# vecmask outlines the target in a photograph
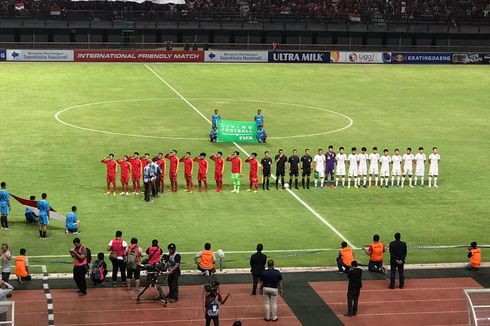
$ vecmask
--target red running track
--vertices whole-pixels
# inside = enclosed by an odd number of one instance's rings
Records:
[[[389,289],[387,281],[363,281],[363,286],[359,300],[358,313],[356,317],[346,317],[342,315],[347,311],[346,302],[347,281],[327,282],[313,282],[308,284],[318,293],[345,325],[360,326],[384,326],[401,325],[405,326],[438,325],[468,325],[467,305],[463,289],[468,288],[482,288],[479,284],[471,278],[440,278],[438,279],[406,279],[404,289]]]
[[[80,298],[73,289],[51,290],[53,298],[55,323],[57,326],[66,325],[88,326],[117,325],[125,326],[134,325],[163,326],[167,325],[178,326],[204,326],[203,292],[201,286],[180,286],[180,302],[168,304],[165,308],[158,302],[146,301],[138,305],[135,299],[138,293],[134,291],[127,292],[125,288],[104,288],[88,289],[88,295]],[[232,285],[224,284],[220,286],[223,296],[229,292],[232,296],[221,309],[220,318],[224,325],[231,325],[233,320],[241,320],[246,325],[262,326],[271,324],[264,321],[263,296],[249,296],[250,284],[244,284]],[[16,324],[23,326],[47,326],[47,304],[42,290],[24,290],[15,292],[13,299],[16,305]],[[283,299],[279,297],[278,302],[278,310],[279,320],[273,325],[282,326],[300,326],[301,324]],[[145,298],[153,298],[156,294],[155,289],[149,289],[145,294]]]

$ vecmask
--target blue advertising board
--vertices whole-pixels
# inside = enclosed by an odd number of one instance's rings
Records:
[[[0,61],[6,61],[6,50],[4,50],[0,49]]]
[[[452,63],[451,53],[418,53],[396,52],[391,53],[391,63],[394,64],[448,64]]]

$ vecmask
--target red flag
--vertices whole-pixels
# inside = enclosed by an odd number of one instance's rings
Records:
[[[24,10],[25,8],[24,3],[22,2],[16,2],[15,5],[15,9],[21,11],[19,10]]]
[[[11,194],[10,195],[22,205],[37,209],[37,205],[38,201],[25,199]],[[49,217],[52,219],[60,221],[65,222],[65,217],[58,213],[51,207]]]

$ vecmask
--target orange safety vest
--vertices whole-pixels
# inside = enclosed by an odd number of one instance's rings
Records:
[[[24,256],[16,256],[16,275],[20,277],[25,277],[29,274],[28,273],[26,269],[26,257]]]
[[[201,254],[201,258],[200,267],[204,269],[212,269],[213,267],[213,262],[214,252],[210,250],[203,250],[199,253]]]
[[[345,247],[347,248],[341,248],[341,257],[342,261],[345,265],[350,267],[352,262],[354,259],[353,252],[352,248]]]
[[[371,253],[370,257],[370,261],[377,262],[381,262],[383,259],[384,245],[380,242],[373,242],[371,245],[372,252]]]
[[[472,249],[469,251],[473,254],[472,255],[470,259],[470,266],[473,267],[480,267],[481,261],[481,250],[478,248],[474,248],[476,249]]]

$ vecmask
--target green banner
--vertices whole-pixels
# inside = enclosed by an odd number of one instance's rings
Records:
[[[236,121],[219,119],[217,122],[217,131],[218,135],[217,140],[219,142],[257,142],[257,127],[255,122],[243,121]]]

